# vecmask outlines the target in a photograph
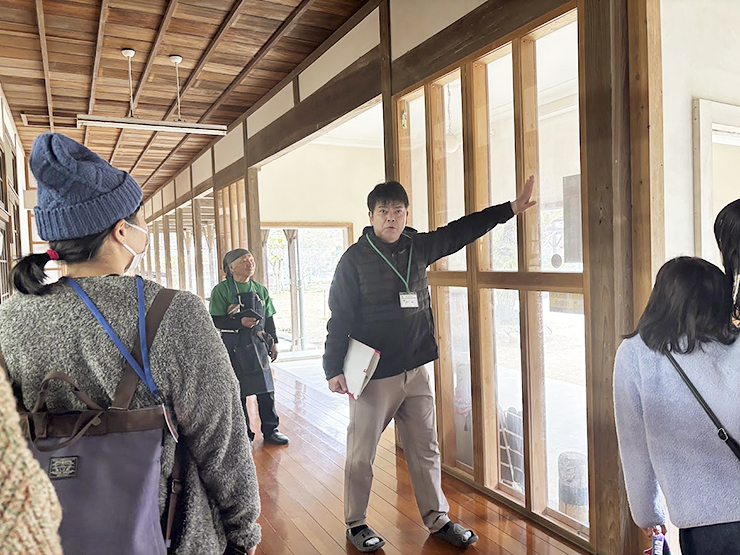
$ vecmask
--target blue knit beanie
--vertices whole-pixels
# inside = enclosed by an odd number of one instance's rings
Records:
[[[83,145],[64,135],[57,133],[47,133],[38,136],[34,141],[29,163],[38,184],[38,205],[33,209],[39,236],[46,241],[53,241],[80,238],[101,232],[134,213],[141,203],[143,194],[137,182],[126,172],[115,168]]]

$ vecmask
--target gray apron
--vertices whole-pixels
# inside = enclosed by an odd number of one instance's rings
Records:
[[[233,280],[232,289],[235,299],[241,310],[252,309],[262,317],[253,328],[241,328],[236,332],[222,332],[221,336],[229,354],[234,371],[239,382],[241,397],[245,397],[274,391],[274,384],[270,364],[270,359],[268,346],[264,339],[267,335],[264,329],[264,306],[256,292],[237,293]]]

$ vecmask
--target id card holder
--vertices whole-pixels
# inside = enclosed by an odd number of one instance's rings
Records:
[[[401,308],[419,308],[418,296],[416,292],[406,293],[408,292],[399,292],[400,304]]]

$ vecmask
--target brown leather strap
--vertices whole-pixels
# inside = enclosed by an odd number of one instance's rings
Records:
[[[177,444],[175,451],[174,460],[170,484],[170,492],[168,500],[165,536],[166,547],[169,549],[171,546],[172,535],[177,508],[177,500],[182,489],[181,474],[181,450],[184,449],[182,438]]]
[[[89,395],[78,388],[74,380],[66,374],[59,372],[49,372],[42,381],[36,403],[31,412],[31,413],[46,412],[46,400],[50,383],[54,380],[58,380],[63,381],[72,386],[74,395],[91,410],[102,411],[103,409],[89,397]]]
[[[157,294],[152,304],[147,312],[145,320],[147,345],[150,351],[159,326],[177,290],[163,288]],[[111,408],[125,410],[129,408],[139,381],[139,377],[130,365],[127,364],[114,396]],[[139,364],[143,364],[140,345],[138,339],[134,344],[132,355]]]

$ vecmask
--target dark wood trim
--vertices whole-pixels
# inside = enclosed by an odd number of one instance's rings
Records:
[[[294,106],[299,104],[301,100],[300,89],[299,81],[297,77],[292,80],[293,98]],[[248,133],[245,134],[248,135]],[[246,145],[246,140],[245,143]]]
[[[474,10],[421,44],[393,61],[393,73],[396,77],[393,82],[393,95],[402,92],[430,76],[460,62],[468,56],[486,48],[490,48],[493,43],[521,30],[544,16],[564,7],[572,4],[572,0],[490,0]]]
[[[193,198],[195,198],[210,190],[212,190],[214,186],[214,177],[209,177],[204,181],[196,186],[193,187]]]
[[[247,168],[244,177],[244,184],[246,195],[247,239],[248,247],[257,262],[256,277],[260,283],[266,283],[267,270],[262,262],[264,260],[263,255],[262,236],[260,219],[258,169],[254,168]]]
[[[589,444],[590,536],[593,548],[601,555],[616,555],[639,552],[641,534],[631,518],[621,469],[613,407],[613,368],[615,353],[623,335],[631,331],[633,322],[631,177],[630,156],[630,111],[636,107],[630,105],[628,59],[629,48],[628,33],[627,0],[582,0],[579,4],[579,63],[582,193],[583,197],[584,265],[587,364],[586,368],[587,424]]]
[[[51,89],[51,82],[48,51],[47,44],[45,22],[45,18],[43,8],[43,0],[36,0],[35,5],[42,60],[48,113],[50,130],[54,133],[54,126],[53,103]]]
[[[213,177],[212,181],[214,192],[221,189],[240,179],[244,178],[245,172],[245,166],[246,162],[244,157],[243,157],[216,173]]]
[[[317,91],[249,139],[247,146],[247,157],[250,167],[259,164],[288,147],[306,138],[327,125],[376,97],[380,94],[380,48],[376,47],[351,65]]]
[[[131,110],[135,110],[144,86],[148,81],[149,75],[168,27],[171,21],[179,0],[169,0],[168,6],[162,19],[153,44],[135,90]],[[112,164],[124,137],[125,129],[121,129],[111,155],[108,161]]]
[[[395,135],[393,126],[395,109],[392,94],[391,35],[391,21],[389,0],[383,0],[380,5],[379,17],[380,25],[380,55],[381,77],[381,89],[383,113],[384,155],[386,180],[397,180],[397,153]]]
[[[200,209],[201,199],[193,198],[192,203],[193,230],[195,251],[194,256],[194,260],[196,271],[196,285],[197,293],[200,297],[205,299],[203,272],[204,267],[203,263],[202,246],[202,223]],[[191,168],[191,184],[192,182],[192,165]]]
[[[92,114],[94,107],[97,82],[105,31],[105,27],[107,20],[109,0],[102,0],[100,10],[96,43],[95,55],[91,77],[91,84],[89,96],[88,110],[88,114]],[[90,129],[87,125],[85,128],[84,141],[85,146],[88,146],[89,132]]]
[[[248,0],[237,0],[216,34],[206,49],[183,86],[181,90],[181,98],[192,87],[207,63],[208,63],[227,32],[236,21],[245,5]],[[155,132],[128,173],[133,173],[149,150],[160,132]],[[163,119],[165,120],[169,119],[176,109],[177,104],[175,99]],[[143,185],[151,179],[164,164],[160,164]],[[187,135],[176,147],[179,148],[186,139]],[[207,148],[211,148],[216,141],[215,139]],[[169,159],[169,154],[168,156],[165,160]]]
[[[185,290],[186,276],[185,259],[186,261],[184,229],[184,216],[181,209],[177,209],[175,213],[176,233],[176,242],[178,257],[178,269],[179,289]]]

